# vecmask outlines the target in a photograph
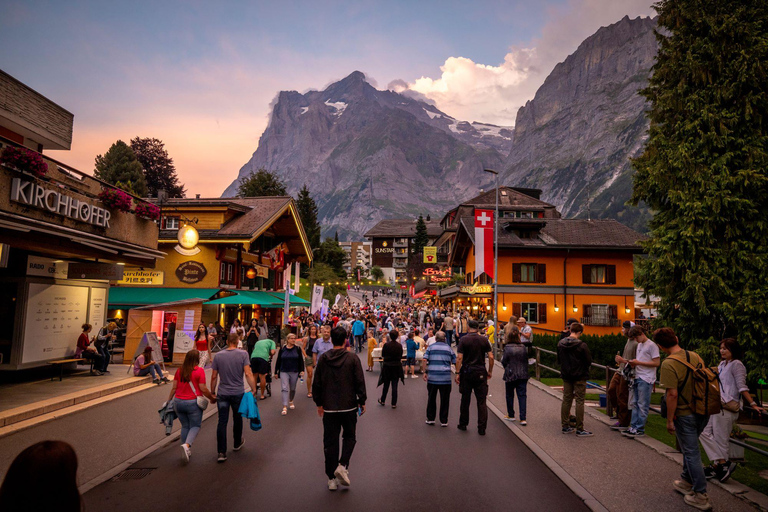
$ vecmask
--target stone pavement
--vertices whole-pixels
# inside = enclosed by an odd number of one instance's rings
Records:
[[[595,436],[587,438],[576,438],[574,434],[562,435],[560,423],[560,394],[552,391],[538,381],[531,379],[527,389],[527,426],[521,427],[515,422],[510,424],[512,430],[522,436],[526,436],[547,454],[607,509],[624,512],[641,511],[683,511],[695,510],[684,504],[682,496],[671,489],[671,483],[681,473],[681,465],[650,447],[658,442],[656,448],[670,452],[675,450],[652,439],[645,438],[643,442],[626,438],[609,429],[608,425],[594,418],[589,414],[585,414],[585,428],[593,432]],[[708,491],[714,505],[714,510],[725,511],[754,511],[754,507],[747,502],[714,485],[708,485]],[[505,394],[502,368],[498,364],[490,381],[490,402],[504,414],[506,410]]]

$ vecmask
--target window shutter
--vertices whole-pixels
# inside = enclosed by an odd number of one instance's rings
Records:
[[[519,318],[521,315],[521,303],[513,303],[512,308],[512,312],[515,317]]]
[[[611,319],[617,319],[618,317],[618,307],[615,305],[610,305],[608,309],[609,309],[609,314]]]
[[[609,284],[616,284],[616,266],[614,265],[607,265],[606,268],[606,283]]]
[[[521,282],[521,264],[519,263],[513,263],[513,283],[517,283]]]
[[[546,264],[538,264],[537,274],[538,282],[541,283],[546,283]]]
[[[539,303],[538,306],[538,321],[540,324],[548,322],[547,321],[547,305],[544,303]]]
[[[587,317],[591,317],[592,315],[592,305],[584,305],[584,316]]]
[[[587,264],[583,264],[585,265],[582,265],[582,276],[583,284],[591,284],[591,265]]]

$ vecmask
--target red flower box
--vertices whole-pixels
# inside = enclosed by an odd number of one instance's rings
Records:
[[[27,172],[34,175],[39,178],[46,176],[48,169],[48,165],[40,154],[29,149],[13,146],[6,146],[0,155],[0,164],[11,167],[23,172]]]
[[[131,212],[132,199],[130,195],[120,189],[112,188],[104,188],[98,195],[99,200],[108,208],[125,212]]]
[[[144,217],[154,221],[160,219],[160,208],[154,204],[141,202],[143,203],[137,203],[135,208],[134,213],[138,216]]]

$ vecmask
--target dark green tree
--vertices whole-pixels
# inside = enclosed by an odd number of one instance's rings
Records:
[[[427,228],[426,224],[422,215],[419,215],[416,225],[415,239],[413,248],[416,255],[421,255],[425,246],[429,243]]]
[[[378,281],[384,278],[384,274],[383,271],[380,266],[376,265],[371,268],[370,272],[371,278]]]
[[[718,340],[734,335],[746,349],[745,363],[752,381],[768,373],[765,328],[768,323],[768,255],[765,244],[768,234],[768,80],[768,4],[763,0],[728,0],[704,2],[696,0],[663,0],[656,4],[660,32],[657,36],[660,47],[649,85],[642,93],[650,102],[650,135],[643,154],[633,162],[636,169],[632,203],[646,202],[655,213],[650,223],[650,238],[643,244],[648,257],[642,260],[635,281],[649,293],[660,297],[658,325],[674,327],[684,347],[699,348],[713,357]]]
[[[335,231],[334,240],[338,243],[339,241],[338,230]]]
[[[323,297],[331,302],[331,306],[336,295],[339,294],[346,295],[346,283],[331,266],[315,260],[309,272],[309,281],[314,285],[324,285]]]
[[[286,196],[287,194],[284,183],[280,180],[276,173],[268,171],[260,168],[257,172],[252,172],[246,177],[241,179],[239,184],[237,196],[242,197],[279,196]]]
[[[143,138],[135,137],[130,144],[138,160],[142,166],[150,197],[157,197],[158,190],[165,190],[169,198],[181,198],[185,196],[185,189],[178,179],[173,161],[169,156],[161,140],[154,138]]]
[[[117,140],[104,155],[98,155],[95,160],[95,169],[94,176],[108,183],[122,188],[128,192],[140,197],[145,197],[147,193],[147,184],[143,173],[142,166],[133,150],[121,140]]]
[[[310,195],[306,183],[299,192],[296,204],[305,231],[307,235],[310,246],[314,249],[320,246],[321,229],[317,219],[318,212],[318,208],[316,203]]]
[[[347,275],[343,267],[347,259],[346,254],[337,241],[331,238],[326,238],[314,252],[316,262],[325,264],[332,268],[336,274],[340,279],[346,279]]]

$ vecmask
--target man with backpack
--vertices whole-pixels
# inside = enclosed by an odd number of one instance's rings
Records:
[[[682,349],[673,330],[669,328],[662,328],[654,331],[654,340],[667,356],[661,365],[660,383],[667,389],[665,395],[667,430],[676,436],[679,447],[683,455],[683,471],[680,480],[673,480],[673,488],[684,495],[684,502],[700,510],[711,510],[712,506],[707,490],[707,484],[698,443],[698,439],[708,422],[712,404],[716,398],[719,407],[719,388],[716,384],[718,375],[706,368],[700,356],[694,352]]]

